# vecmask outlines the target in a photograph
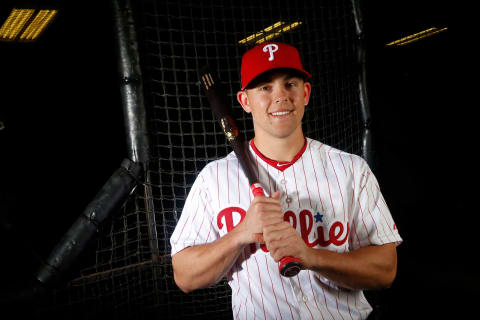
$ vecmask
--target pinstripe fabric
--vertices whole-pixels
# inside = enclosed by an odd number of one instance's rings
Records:
[[[263,157],[251,143],[250,150],[253,155],[260,181],[268,195],[276,190],[281,189],[281,200],[286,220],[290,221],[308,245],[316,248],[344,252],[370,245],[377,245],[394,242],[398,244],[402,241],[388,208],[382,196],[376,179],[364,160],[358,156],[346,153],[311,139],[306,139],[306,146],[292,163],[276,163]],[[279,276],[278,266],[269,255],[265,247],[255,246],[246,247],[227,275],[232,291],[232,306],[234,319],[366,319],[372,309],[361,291],[343,289],[312,271],[302,270],[296,277],[286,278]],[[180,219],[171,238],[172,255],[189,246],[213,241],[224,235],[241,221],[252,200],[247,179],[239,170],[239,163],[232,152],[225,158],[208,164],[199,175],[191,189]]]

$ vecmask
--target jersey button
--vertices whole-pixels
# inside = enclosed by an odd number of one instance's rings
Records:
[[[293,200],[289,197],[287,197],[285,201],[288,203],[291,203],[292,201]]]
[[[308,301],[308,297],[307,296],[303,296],[302,298],[303,302],[307,303],[306,302]]]
[[[283,179],[279,182],[282,184],[286,184],[286,180],[284,179]]]

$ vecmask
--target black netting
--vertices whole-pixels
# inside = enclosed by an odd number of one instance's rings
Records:
[[[300,51],[305,69],[312,74],[312,96],[304,118],[304,131],[307,136],[351,153],[361,154],[362,125],[359,95],[359,82],[355,29],[351,2],[334,0],[324,1],[165,1],[143,0],[133,2],[148,122],[151,153],[147,172],[150,180],[146,187],[149,191],[138,188],[122,211],[106,224],[98,240],[94,263],[82,270],[80,276],[70,282],[68,287],[57,292],[46,312],[55,310],[70,317],[88,319],[98,315],[110,318],[146,318],[150,316],[175,319],[204,317],[222,319],[231,318],[230,289],[224,281],[212,288],[184,294],[175,285],[172,274],[169,238],[182,211],[183,204],[197,174],[208,162],[226,155],[231,150],[210,108],[199,83],[198,70],[207,64],[216,72],[226,87],[239,125],[248,140],[253,134],[251,120],[236,101],[236,93],[240,87],[240,68],[241,56],[252,44],[240,44],[239,41],[281,21],[284,26],[297,23],[290,31],[279,34],[273,39],[295,45]],[[148,217],[146,206],[149,201],[154,212],[154,221]],[[152,241],[158,243],[159,257],[152,253]],[[269,35],[264,32],[257,40]]]

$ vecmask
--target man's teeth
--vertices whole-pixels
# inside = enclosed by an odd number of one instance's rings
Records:
[[[276,112],[270,113],[275,116],[279,116],[286,115],[290,113],[290,111],[285,111],[281,112]]]

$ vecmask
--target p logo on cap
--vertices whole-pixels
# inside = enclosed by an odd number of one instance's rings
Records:
[[[263,73],[274,69],[287,68],[297,70],[303,73],[307,79],[312,76],[306,71],[303,68],[298,50],[294,47],[285,43],[271,42],[267,42],[262,44],[258,45],[244,53],[242,58],[241,73],[242,90],[244,90],[252,80]]]
[[[268,60],[271,61],[275,60],[274,59],[274,51],[275,53],[278,49],[278,45],[273,43],[271,44],[266,45],[263,47],[263,51],[266,52],[268,51],[270,55]]]

